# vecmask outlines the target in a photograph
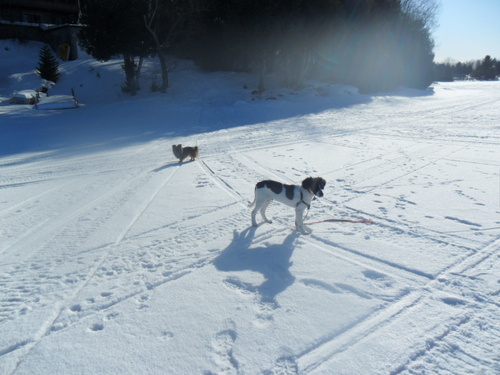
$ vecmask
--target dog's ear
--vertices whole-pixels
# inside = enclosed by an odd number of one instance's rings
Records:
[[[302,187],[306,190],[307,190],[311,189],[313,182],[313,178],[311,177],[307,177],[309,178],[304,179],[302,183]]]

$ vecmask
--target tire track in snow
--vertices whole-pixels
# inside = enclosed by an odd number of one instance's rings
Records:
[[[206,217],[217,216],[216,214],[221,211],[231,207],[236,204],[240,205],[248,209],[248,206],[243,201],[245,200],[237,190],[233,188],[230,184],[221,177],[210,167],[208,163],[203,160],[197,161],[197,165],[204,175],[206,175],[219,189],[232,198],[234,202],[214,208],[197,216],[197,218]],[[187,218],[183,218],[140,233],[129,238],[131,239],[146,238],[154,233],[165,229],[168,227],[173,227],[185,225],[194,218],[189,217]]]
[[[235,153],[230,157],[243,163],[241,164],[254,171],[260,171],[264,178],[274,178],[280,181],[284,181],[287,183],[297,183],[294,181],[280,173],[277,173],[259,165],[258,163],[249,157],[241,153]],[[353,212],[357,215],[356,218],[360,219],[368,217],[376,221],[378,225],[394,230],[398,232],[403,232],[409,235],[414,235],[414,231],[407,229],[403,229],[398,225],[401,223],[395,223],[383,218],[367,213],[355,210],[351,208],[347,207],[350,212]],[[338,203],[326,197],[322,197],[319,201],[322,207],[326,206],[329,211],[334,211],[339,212]],[[228,182],[224,182],[225,186],[229,186]],[[348,217],[352,217],[352,215],[347,215]],[[434,238],[430,237],[428,238],[431,240]],[[438,243],[443,243],[442,241],[438,241]],[[282,145],[278,145],[275,147],[279,147]],[[240,196],[240,194],[236,192],[236,194]],[[467,250],[471,250],[468,247]]]
[[[433,286],[435,290],[441,290],[443,294],[441,301],[452,306],[458,305],[463,306],[460,316],[445,327],[442,333],[426,339],[424,344],[408,356],[408,360],[390,373],[394,375],[411,372],[411,368],[423,360],[428,356],[432,356],[432,361],[438,369],[440,361],[449,363],[450,359],[447,353],[450,347],[455,347],[459,354],[451,357],[451,361],[460,362],[462,356],[472,361],[474,365],[468,365],[470,371],[473,367],[475,371],[487,371],[498,358],[495,343],[500,341],[500,331],[484,328],[480,329],[484,332],[484,343],[478,344],[468,339],[468,334],[471,330],[471,325],[481,325],[486,320],[491,322],[495,320],[500,304],[493,298],[496,292],[486,289],[480,284],[476,287],[466,286],[467,293],[463,294],[461,279],[468,278],[468,273],[478,267],[479,275],[483,274],[480,264],[490,261],[490,267],[498,268],[498,261],[500,237],[485,246],[475,254],[455,265],[438,277]],[[482,355],[474,355],[469,352],[472,346]],[[478,284],[478,277],[472,277],[471,283]],[[481,289],[479,293],[474,289]],[[485,320],[485,316],[491,316]],[[484,294],[489,292],[489,296]],[[444,354],[444,358],[439,357]]]
[[[493,257],[499,252],[498,247],[500,238],[486,246],[475,254],[459,261],[443,271],[437,276],[401,298],[400,300],[378,312],[372,311],[348,327],[339,332],[335,332],[326,336],[319,343],[312,346],[296,356],[302,373],[310,373],[327,362],[337,354],[347,350],[370,335],[393,323],[398,317],[415,307],[425,298],[435,295],[435,290],[440,288],[441,280],[446,279],[455,274],[461,274],[473,268],[488,258]],[[480,314],[480,310],[476,308],[469,311],[470,316],[454,318],[450,316],[451,321],[445,329],[443,333],[426,341],[433,340],[433,342],[442,340],[449,334],[470,320],[473,315]],[[420,349],[408,358],[411,358],[391,373],[395,375],[400,373],[414,361],[423,356],[428,349]],[[460,303],[470,303],[461,296],[443,298],[442,302],[451,304],[455,301],[464,301]]]
[[[122,186],[128,186],[129,182],[139,178],[148,177],[148,172],[142,172],[138,175],[130,174],[126,177],[117,185],[111,188],[104,194],[100,191],[97,192],[98,196],[85,201],[90,192],[97,190],[96,186],[96,182],[100,181],[98,187],[101,188],[106,181],[107,177],[98,170],[97,175],[94,169],[90,168],[94,175],[91,180],[83,183],[79,180],[72,181],[68,183],[68,187],[77,186],[79,194],[75,194],[74,188],[70,190],[71,195],[68,193],[64,194],[65,190],[58,187],[63,193],[55,197],[49,202],[43,202],[43,204],[53,206],[49,211],[53,216],[40,218],[23,233],[17,235],[14,241],[6,246],[0,253],[4,257],[7,252],[14,247],[23,250],[24,253],[16,252],[16,261],[20,260],[19,256],[29,257],[33,255],[41,246],[45,242],[49,241],[53,238],[65,228],[67,223],[95,207],[120,191],[123,190]],[[70,215],[66,216],[57,211],[59,207],[67,213],[69,203],[75,205]],[[80,166],[82,162],[77,157],[78,164],[74,159],[70,162],[63,162],[62,165]],[[134,157],[142,152],[147,147],[140,147],[139,149],[131,153],[130,157]],[[72,172],[70,177],[76,177],[86,176],[86,174],[80,173],[76,175],[73,172],[75,168],[68,168]],[[46,172],[40,171],[43,166],[37,168],[37,173],[42,175]],[[101,164],[100,157],[91,157]],[[50,173],[52,174],[57,172],[51,166]],[[26,171],[23,171],[21,176],[26,177]],[[75,203],[78,197],[84,197],[84,199],[80,199]],[[64,198],[69,196],[68,201],[64,201]],[[126,168],[125,171],[130,171],[132,168]],[[101,176],[105,182],[100,180]],[[88,158],[83,158],[84,162]],[[31,178],[31,173],[27,175]],[[43,210],[44,214],[48,210]]]
[[[176,227],[180,227],[186,225],[194,219],[192,217],[183,218],[176,220],[172,222],[166,223],[159,226],[128,237],[127,236],[127,241],[130,241],[140,239],[146,239],[150,237],[156,237],[158,232],[160,232],[168,228]],[[201,214],[196,217],[197,219],[204,218],[208,219],[233,206],[240,203],[239,201],[235,201],[209,210]]]
[[[56,333],[74,324],[65,322],[65,319],[71,322],[80,320],[101,311],[109,309],[119,304],[164,284],[189,274],[195,269],[209,265],[218,255],[218,253],[212,253],[206,256],[195,255],[197,257],[186,256],[187,263],[184,263],[182,267],[167,271],[162,272],[162,276],[155,281],[145,282],[145,287],[136,289],[120,296],[110,298],[97,304],[90,309],[82,309],[82,305],[78,303],[73,304],[71,310],[77,313],[78,317],[72,318],[64,317],[66,309],[62,309],[57,319],[59,322],[55,324],[53,322],[52,327],[58,327],[48,331],[46,335]],[[194,238],[202,236],[205,242],[212,240],[227,232],[228,222],[234,222],[234,218],[239,217],[238,223],[246,218],[246,213],[239,211],[235,216],[233,215],[219,223],[205,224],[207,228],[195,226],[187,231],[183,230],[175,237],[164,241],[176,243],[178,238],[184,237]],[[131,243],[138,239],[145,239],[144,235],[149,233],[141,233],[128,238],[127,235],[133,225],[147,208],[158,194],[162,188],[161,186],[149,201],[144,206],[132,221],[130,225],[123,231],[115,245]],[[223,190],[234,198],[238,196],[230,186],[220,182],[215,184],[219,189]],[[105,271],[103,264],[107,258],[102,257],[101,262],[94,267],[94,271],[91,276],[87,278],[87,283],[102,270]],[[177,226],[181,226],[186,223],[186,219],[174,224],[165,225],[153,231],[156,231]],[[216,212],[226,209],[232,209],[235,204],[243,204],[236,198],[235,202],[222,207],[217,208]],[[208,170],[200,166],[203,173],[208,175],[212,178],[218,179],[207,165]],[[153,249],[146,249],[143,253],[151,253]],[[112,252],[108,250],[111,245],[99,249],[108,249],[107,254]],[[162,243],[161,249],[171,246]],[[80,290],[84,289],[86,285],[81,285]],[[214,231],[213,224],[219,229]],[[211,216],[211,213],[207,213],[203,216]],[[102,293],[110,296],[114,293]],[[203,217],[196,217],[204,222]],[[187,220],[187,222],[192,221],[193,217]],[[176,260],[169,258],[173,263]],[[165,180],[163,186],[169,181]],[[174,173],[168,178],[171,179]],[[103,285],[100,280],[99,285]],[[79,299],[75,296],[74,300]]]
[[[459,233],[464,233],[463,231],[455,232],[443,232],[429,228],[424,227],[410,223],[405,223],[401,221],[394,220],[369,213],[352,207],[346,206],[345,211],[349,217],[355,216],[356,218],[363,219],[370,218],[374,224],[379,227],[388,229],[393,231],[396,233],[401,233],[412,237],[424,239],[439,245],[446,245],[455,247],[471,253],[476,251],[475,246],[473,245],[481,244],[480,240],[476,242],[469,238],[456,235]],[[462,244],[457,244],[452,240],[456,240],[461,239]],[[490,228],[494,230],[498,228]]]
[[[3,264],[4,271],[0,278],[0,285],[7,295],[2,301],[2,308],[0,312],[0,320],[9,319],[15,313],[22,315],[29,313],[34,309],[40,311],[52,307],[46,298],[42,299],[38,297],[42,288],[49,296],[55,293],[65,292],[83,279],[80,270],[80,255],[86,252],[74,254],[75,246],[82,246],[74,242],[81,237],[82,242],[89,237],[89,233],[94,232],[110,217],[109,213],[116,208],[107,204],[109,196],[114,198],[110,201],[120,205],[121,201],[117,196],[130,194],[133,190],[129,186],[134,177],[128,176],[119,183],[103,193],[103,186],[107,189],[107,185],[100,184],[92,190],[99,190],[100,195],[95,199],[91,196],[85,201],[79,201],[77,205],[78,209],[69,215],[70,219],[81,218],[77,221],[73,220],[63,223],[69,216],[57,217],[61,225],[56,227],[51,223],[48,228],[52,230],[51,236],[44,236],[44,233],[36,233],[38,240],[28,239],[34,245],[32,251],[24,255],[24,265],[8,271],[8,264]],[[49,244],[58,238],[66,242],[69,240],[67,254],[53,254],[49,251],[32,260],[30,265],[27,260],[43,248],[50,251]],[[71,253],[69,267],[79,267],[71,273],[65,272],[68,267],[68,263],[61,264],[59,257]],[[78,185],[80,189],[87,190],[87,186],[92,186],[97,179],[95,177],[92,181],[82,184],[72,180],[69,184]],[[144,172],[134,176],[142,184],[141,178],[148,177],[148,172]],[[98,215],[99,220],[95,220],[96,214],[104,210],[104,216]],[[81,236],[77,236],[82,230],[86,232]],[[107,247],[100,245],[96,250]],[[91,220],[84,219],[91,214]],[[33,289],[25,285],[34,285]],[[43,228],[42,224],[35,229]],[[76,195],[71,190],[71,196]],[[68,209],[65,202],[63,206]],[[98,170],[96,175],[101,175]]]
[[[164,181],[158,188],[156,188],[136,213],[131,220],[118,236],[112,246],[108,246],[101,257],[101,259],[93,268],[87,276],[87,280],[76,289],[71,297],[66,297],[65,301],[70,299],[74,300],[83,289],[88,285],[95,275],[97,271],[104,262],[111,251],[118,247],[133,226],[149,206],[158,194],[178,170],[178,166]],[[43,325],[46,327],[37,333],[34,338],[24,345],[19,345],[15,346],[15,349],[23,348],[25,351],[22,356],[18,359],[13,373],[15,372],[24,359],[29,353],[45,336],[49,335],[54,324],[64,311],[64,308],[59,306],[56,310],[60,310]]]
[[[463,146],[446,153],[438,158],[427,161],[423,161],[412,167],[407,170],[397,174],[396,176],[384,181],[384,182],[376,185],[364,187],[358,187],[358,189],[369,189],[367,190],[363,190],[364,194],[380,188],[391,184],[395,181],[411,175],[428,167],[436,164],[440,161],[444,160],[448,157],[466,148],[468,146]],[[343,201],[345,203],[355,198],[356,197],[352,197]],[[397,158],[400,159],[405,158],[405,156]],[[411,157],[406,157],[408,160]]]
[[[320,205],[329,205],[331,211],[339,211],[338,207],[340,203],[345,206],[344,208],[353,213],[358,217],[363,218],[369,217],[378,225],[391,229],[404,232],[409,235],[427,239],[438,244],[444,244],[461,248],[469,252],[474,251],[473,242],[471,239],[464,237],[459,238],[471,244],[470,246],[462,245],[455,245],[454,240],[458,237],[429,228],[417,225],[413,222],[396,221],[388,218],[379,216],[345,205],[355,199],[363,195],[385,186],[394,186],[393,182],[413,174],[428,167],[447,159],[449,156],[459,152],[468,146],[461,146],[445,153],[441,153],[438,158],[432,158],[428,161],[424,160],[404,170],[396,176],[376,185],[359,187],[355,190],[349,188],[352,194],[334,201],[324,196],[320,201]],[[384,155],[397,153],[393,151]],[[407,160],[411,160],[410,155]],[[381,158],[385,157],[382,154]],[[378,159],[379,157],[373,158]]]
[[[11,214],[12,212],[17,211],[27,205],[37,201],[43,197],[47,195],[51,194],[56,190],[65,190],[71,185],[79,185],[75,181],[69,180],[62,184],[48,189],[44,191],[37,194],[31,196],[4,209],[0,211],[0,219],[5,216]]]
[[[300,373],[308,374],[315,370],[336,355],[347,350],[361,340],[386,326],[405,312],[416,306],[420,302],[423,297],[415,293],[411,293],[402,298],[398,301],[379,311],[373,310],[367,313],[340,330],[326,334],[317,342],[296,355],[296,360],[300,369]]]
[[[433,242],[440,246],[453,246],[459,249],[465,250],[467,253],[464,258],[475,250],[471,247],[456,245],[451,241],[444,239],[450,237],[442,236],[436,239],[435,235],[430,235],[436,233],[441,234],[440,232],[430,231],[425,228],[393,221],[351,208],[352,207],[346,207],[350,212],[354,212],[357,216],[365,218],[369,217],[375,221],[376,225],[394,231],[399,234],[405,235],[413,238],[416,236],[424,240]],[[345,248],[344,250],[365,258],[365,259],[385,264],[396,270],[403,270],[412,274],[429,279],[433,279],[435,275],[413,268],[404,266],[397,262],[393,262],[350,249]],[[282,175],[263,167],[247,156],[238,152],[231,152],[231,158],[243,162],[243,166],[249,167],[254,171],[258,170],[262,171],[263,175],[292,183],[289,179]],[[398,175],[385,183],[385,185],[403,176],[409,175],[436,162],[436,160],[431,160],[417,167]],[[334,211],[338,212],[338,203],[331,200],[326,197],[319,199],[321,207],[325,207],[330,211]],[[438,158],[438,160],[445,158],[454,153],[460,151],[455,149]],[[336,244],[322,244],[325,245],[331,245],[335,248]],[[395,153],[393,150],[387,154]],[[230,185],[224,181],[225,185]],[[347,216],[352,217],[352,215]]]
[[[299,363],[301,372],[307,373],[321,366],[336,354],[346,350],[367,336],[374,333],[391,324],[400,316],[408,312],[413,308],[421,303],[423,299],[429,296],[437,278],[450,272],[458,264],[467,261],[469,254],[463,257],[453,264],[440,272],[437,276],[382,259],[374,258],[360,252],[354,252],[350,249],[342,249],[348,252],[340,257],[353,262],[358,263],[370,269],[383,269],[384,273],[406,281],[413,280],[417,283],[427,281],[424,286],[415,291],[403,294],[387,307],[370,312],[339,332],[335,332],[325,337],[317,344],[305,350],[295,358],[295,362]],[[258,168],[268,175],[273,175],[283,180],[283,176],[279,175],[264,168],[252,160],[239,153],[234,153],[232,157],[237,157],[241,162],[241,157],[252,164],[253,169]],[[395,228],[394,224],[383,224],[383,226],[405,233],[410,236],[415,236],[415,230],[402,230],[398,224]],[[460,326],[468,320],[452,319],[451,324],[446,331],[451,332],[453,326]],[[426,234],[419,234],[420,237],[436,241],[441,244],[452,244]],[[305,241],[318,247],[318,245],[308,237],[304,237]],[[331,207],[338,205],[327,198],[327,204]],[[433,160],[420,167],[420,169],[437,161]],[[352,258],[353,254],[357,255],[361,260],[356,261]],[[329,252],[331,247],[326,248],[319,246],[322,250]],[[387,222],[384,218],[377,218],[381,221]],[[414,169],[407,173],[415,173]],[[334,248],[339,246],[332,244]],[[333,255],[339,256],[338,252]],[[325,349],[328,354],[325,356]],[[317,239],[313,235],[312,239]],[[470,251],[473,249],[465,248]]]
[[[158,149],[163,148],[163,145],[154,146],[148,143],[148,147],[141,147],[132,152],[128,149],[123,152],[126,156],[122,155],[121,152],[114,152],[111,154],[98,152],[97,155],[92,155],[86,154],[82,156],[63,155],[69,157],[66,159],[60,159],[59,157],[51,155],[36,161],[35,167],[30,164],[25,166],[13,168],[6,168],[5,172],[0,177],[0,189],[6,185],[19,185],[61,180],[87,176],[92,173],[97,174],[104,174],[134,169],[134,166],[127,165],[123,166],[113,162],[118,158],[132,158],[137,165],[149,165],[157,162],[157,159],[144,158],[137,160],[145,149]]]
[[[210,177],[211,180],[215,182],[218,187],[227,194],[231,196],[235,201],[243,206],[246,205],[242,202],[244,199],[232,186],[223,179],[218,176],[208,165],[203,159],[198,164],[205,174]]]
[[[240,211],[221,220],[206,224],[206,228],[193,227],[178,234],[160,241],[154,241],[149,245],[140,247],[141,251],[138,253],[136,245],[131,249],[136,259],[140,259],[144,254],[156,260],[156,254],[162,254],[166,260],[163,264],[149,265],[143,263],[143,267],[137,267],[138,261],[130,258],[127,254],[127,243],[130,243],[130,238],[123,237],[120,254],[125,253],[125,257],[132,264],[126,267],[129,281],[125,283],[126,287],[119,288],[125,293],[118,295],[110,291],[101,293],[102,299],[83,297],[84,284],[72,299],[71,303],[65,303],[45,336],[57,334],[81,321],[96,321],[94,317],[134,298],[141,297],[137,300],[147,300],[149,294],[157,288],[186,276],[199,269],[212,264],[214,259],[218,257],[220,253],[218,248],[203,254],[189,248],[193,246],[173,251],[180,238],[203,238],[205,244],[216,243],[222,234],[226,236],[228,227],[234,222],[243,220],[244,214]],[[107,259],[103,259],[101,263],[94,268],[95,272],[88,280],[88,284],[91,278],[95,279],[95,283],[105,290],[107,284],[115,285],[113,276],[106,273],[108,267],[103,265]],[[147,276],[140,285],[136,285],[137,277],[144,271]],[[99,324],[100,330],[104,329],[104,324]],[[119,278],[123,282],[123,273]],[[85,299],[87,303],[80,303]],[[173,253],[179,253],[175,257]],[[90,299],[91,305],[87,304]]]
[[[474,102],[479,104],[470,104],[470,98],[467,94],[464,101],[458,101],[456,97],[454,97],[451,106],[449,101],[445,106],[438,102],[439,107],[434,108],[436,109],[422,111],[421,118],[425,119],[432,118],[441,118],[449,114],[462,113],[473,110],[473,112],[481,112],[480,108],[490,108],[494,104],[498,103],[498,99],[491,99],[490,95],[485,90],[484,94],[476,96]],[[480,97],[481,99],[477,98]]]
[[[147,177],[147,173],[143,173],[142,176],[132,176],[122,181],[117,185],[111,188],[105,193],[99,190],[96,197],[91,197],[88,201],[82,200],[78,201],[69,215],[60,215],[48,218],[29,229],[17,238],[16,241],[3,250],[4,255],[14,247],[20,249],[24,249],[24,253],[16,252],[16,261],[18,262],[21,256],[28,258],[42,247],[44,243],[48,242],[52,239],[66,227],[69,222],[98,206],[109,198],[114,196],[119,192],[125,190],[131,180]],[[93,181],[84,185],[81,190],[85,191],[87,186],[91,186]],[[25,252],[30,249],[29,253]]]
[[[5,221],[2,230],[4,237],[3,248],[0,248],[0,257],[28,237],[33,235],[51,221],[56,216],[53,209],[52,216],[44,216],[40,218],[32,217],[30,208],[40,201],[40,199],[45,197],[43,204],[55,207],[57,207],[61,199],[61,194],[68,189],[78,187],[82,188],[82,184],[78,181],[71,180],[66,183],[49,189],[36,195],[17,203],[10,207],[4,210],[0,214],[0,222]],[[21,219],[16,218],[23,215],[28,216],[32,224],[20,234],[13,233],[10,235],[10,231],[14,232],[17,220],[26,221]],[[10,236],[12,239],[8,240]]]
[[[420,271],[406,268],[394,263],[368,256],[362,253],[333,244],[327,247],[320,246],[315,241],[324,241],[313,234],[311,237],[304,237],[303,240],[324,251],[352,262],[357,263],[351,255],[356,255],[362,258],[360,264],[368,268],[375,268],[388,275],[405,280],[413,279],[425,284],[415,291],[411,291],[409,296],[403,296],[400,302],[395,302],[402,307],[395,309],[392,305],[379,313],[373,312],[368,314],[350,328],[342,331],[341,335],[347,335],[346,343],[338,344],[339,337],[337,333],[333,333],[321,342],[321,345],[308,350],[299,355],[299,359],[310,354],[316,350],[320,350],[321,354],[317,354],[316,363],[311,364],[309,359],[302,360],[301,370],[307,373],[315,369],[335,355],[345,350],[367,336],[388,325],[398,316],[419,303],[425,297],[432,295],[434,290],[438,287],[441,279],[446,279],[447,275],[461,273],[473,267],[480,262],[494,255],[498,250],[498,240],[480,250],[472,255],[468,254],[442,270],[438,275],[425,274]],[[452,323],[438,339],[442,339],[449,333],[468,321],[470,319],[453,319]],[[463,297],[442,298],[444,303],[452,304],[456,301],[463,301]],[[323,345],[337,348],[325,358]],[[330,250],[337,247],[339,251],[347,251],[346,256]],[[420,351],[411,357],[417,358],[424,354]],[[349,330],[355,332],[356,337],[349,337]],[[411,278],[400,271],[408,272],[414,274]],[[374,260],[373,264],[366,264],[366,259]],[[385,310],[394,312],[388,315]],[[358,332],[361,327],[365,327],[362,331]],[[372,318],[373,313],[378,315]],[[382,318],[377,317],[381,314]],[[400,368],[395,374],[399,373]],[[384,265],[389,267],[380,267]]]
[[[259,169],[269,176],[273,176],[278,179],[284,180],[283,176],[273,172],[267,169],[260,166],[255,162],[244,155],[239,153],[235,153],[232,157],[238,157],[239,160],[244,159],[247,163],[251,163],[254,171],[255,168]],[[330,337],[328,337],[322,340],[322,342],[315,347],[309,348],[308,352],[301,353],[294,361],[301,358],[306,354],[308,354],[318,349],[332,340],[338,338],[339,334],[343,333],[336,332]],[[345,332],[349,332],[351,328],[357,327],[371,317],[375,313],[372,311],[366,315],[361,318],[357,321],[352,324],[352,327],[345,328]],[[420,298],[415,299],[413,296],[411,298],[402,296],[406,299],[403,303],[406,308],[407,308],[417,303]],[[374,264],[367,265],[365,260],[364,262],[360,263],[364,268],[372,269],[374,266]],[[409,278],[415,278],[416,275],[420,279],[422,275],[417,272],[410,272],[414,275]],[[396,310],[391,314],[397,316],[401,313],[401,309],[394,309]],[[351,256],[343,256],[343,258],[352,262],[352,253]],[[408,279],[399,273],[398,277],[406,280]],[[309,240],[308,242],[316,246],[318,246]],[[390,274],[392,273],[386,271],[388,270],[384,270],[385,273]],[[397,270],[401,271],[400,267],[396,267]],[[374,327],[376,328],[372,328],[374,332],[378,327]],[[375,266],[380,262],[375,262]],[[230,186],[229,184],[225,183],[226,186]],[[366,334],[365,330],[362,335]],[[321,249],[326,250],[322,246]],[[364,254],[359,254],[362,256]],[[256,301],[259,299],[257,297]],[[326,251],[330,252],[329,250]],[[278,222],[279,225],[279,219]]]
[[[175,167],[174,171],[166,178],[164,180],[159,186],[154,189],[154,190],[143,203],[132,218],[119,234],[115,241],[110,246],[106,246],[104,253],[100,261],[96,265],[88,276],[86,281],[79,289],[76,294],[87,286],[92,278],[94,277],[97,271],[101,266],[111,252],[120,245],[130,230],[143,214],[151,204],[160,192],[171,179],[175,174],[178,171],[179,167]]]
[[[352,134],[361,133],[378,127],[375,125],[361,127],[357,124],[350,128],[341,128],[331,131],[331,117],[327,118],[319,125],[321,115],[309,115],[300,117],[298,116],[291,119],[270,121],[260,124],[253,125],[251,132],[240,128],[224,129],[211,134],[211,143],[216,146],[210,146],[202,153],[206,157],[212,157],[224,154],[228,157],[232,154],[240,154],[248,152],[303,143],[305,141],[317,142],[324,134],[324,128],[328,128],[332,136],[344,136]],[[339,112],[334,112],[335,117],[339,115]],[[275,136],[277,131],[279,131],[279,137]],[[291,120],[294,124],[290,125]],[[229,121],[223,121],[224,124]]]

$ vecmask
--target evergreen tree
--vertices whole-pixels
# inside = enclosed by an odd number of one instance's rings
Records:
[[[473,77],[480,80],[491,80],[495,79],[497,73],[495,65],[496,60],[491,58],[488,54],[477,66],[472,73]]]
[[[453,76],[454,69],[452,65],[448,62],[449,63],[439,63],[435,64],[434,69],[435,73],[434,77],[436,81],[440,81],[451,82],[454,80],[454,74]]]
[[[466,76],[471,74],[473,70],[473,64],[469,62],[467,63],[457,62],[454,67],[452,67],[456,76],[463,77],[465,78]]]
[[[41,78],[52,82],[56,83],[60,80],[59,65],[57,59],[53,53],[51,47],[47,45],[43,45],[40,51],[39,58],[39,63],[36,72]]]

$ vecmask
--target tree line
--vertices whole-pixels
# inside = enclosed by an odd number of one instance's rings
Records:
[[[152,56],[159,57],[162,73],[161,84],[156,88],[165,93],[169,84],[167,54],[192,59],[202,68],[209,71],[222,70],[257,72],[256,90],[266,90],[270,77],[278,78],[288,87],[299,87],[304,79],[310,77],[356,85],[363,92],[386,90],[399,86],[427,88],[434,79],[434,42],[430,33],[435,24],[437,0],[119,0],[81,0],[81,22],[84,26],[79,37],[81,47],[95,58],[104,61],[118,55],[122,56],[125,79],[122,90],[131,94],[136,94],[143,59]]]
[[[480,60],[465,62],[448,62],[436,64],[435,68],[436,76],[436,80],[443,81],[453,81],[457,79],[495,80],[497,76],[500,76],[500,62],[496,58],[492,58],[488,54],[484,59]]]

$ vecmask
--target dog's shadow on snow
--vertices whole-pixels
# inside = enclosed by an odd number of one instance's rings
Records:
[[[256,227],[249,227],[240,233],[233,231],[233,240],[225,250],[215,259],[214,264],[217,269],[224,272],[253,271],[262,274],[265,280],[262,284],[258,285],[247,283],[235,277],[230,277],[225,280],[226,284],[240,290],[245,293],[258,293],[261,303],[269,303],[277,307],[276,296],[285,290],[294,283],[295,278],[289,270],[292,264],[290,260],[294,250],[296,240],[300,235],[296,230],[285,238],[282,244],[278,244],[255,247],[251,246],[255,235]]]
[[[176,162],[171,162],[166,164],[151,171],[152,172],[159,172],[165,169],[172,167],[181,165],[182,164],[178,162],[180,161],[174,161]]]

